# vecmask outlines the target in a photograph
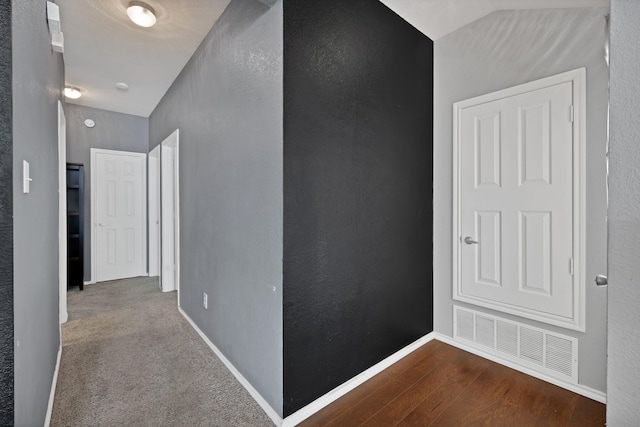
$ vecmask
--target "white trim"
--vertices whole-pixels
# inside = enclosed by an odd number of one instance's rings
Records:
[[[180,306],[178,310],[216,355],[224,364],[254,399],[277,426],[282,426],[282,419],[279,415],[250,383],[235,367],[213,343],[209,339],[183,310]]]
[[[61,359],[62,347],[61,343],[58,351],[56,364],[53,376],[50,394],[48,404],[44,425],[44,427],[48,427],[50,425],[52,413],[54,402],[55,394]]]
[[[365,382],[414,351],[436,338],[435,332],[431,332],[386,358],[342,384],[327,393],[284,419],[282,423],[282,427],[288,427],[295,426],[330,404],[336,400]]]
[[[161,175],[161,165],[160,156],[161,146],[159,145],[149,151],[147,159],[148,163],[147,171],[148,175],[147,185],[149,190],[147,194],[148,200],[147,222],[148,226],[148,272],[150,277],[158,276],[161,285],[161,240],[160,219]],[[156,264],[154,272],[159,273],[152,276],[151,271],[152,261]],[[152,252],[151,241],[152,234],[154,236],[156,244]],[[152,217],[155,215],[154,222],[152,225]]]
[[[142,220],[141,228],[142,234],[141,238],[144,243],[143,259],[141,263],[140,270],[136,276],[143,276],[148,275],[147,270],[147,201],[147,153],[133,152],[103,149],[90,148],[90,166],[91,186],[90,190],[91,206],[90,218],[91,224],[90,228],[91,236],[90,260],[91,268],[91,283],[96,283],[96,246],[97,242],[96,235],[96,223],[95,219],[97,199],[96,195],[97,191],[96,182],[96,168],[94,167],[96,162],[96,154],[100,154],[121,155],[135,157],[139,157],[143,158],[141,175],[143,179],[141,191],[142,208]]]
[[[92,280],[90,281],[84,281],[84,285],[89,285],[96,284],[96,282]]]
[[[160,287],[165,292],[176,290],[178,306],[180,306],[180,191],[179,168],[180,134],[178,128],[160,143],[160,212],[160,229],[161,251],[160,264],[159,268],[161,272],[164,270],[163,250],[164,244],[161,237],[165,235],[164,224],[164,204],[163,199],[165,190],[163,182],[171,182],[173,189],[173,234],[174,246],[173,251],[174,273],[173,288]],[[165,161],[164,156],[168,154],[166,150],[171,150],[173,163],[173,174],[169,177],[166,176],[166,172],[164,167]]]
[[[58,102],[58,205],[58,230],[59,290],[59,323],[64,323],[68,320],[67,301],[67,286],[68,280],[67,261],[68,250],[67,245],[67,194],[66,171],[66,118],[63,106],[60,100]]]
[[[574,330],[585,332],[586,322],[586,289],[585,285],[586,229],[586,69],[584,67],[458,102],[453,104],[453,186],[452,205],[454,218],[452,239],[453,245],[452,258],[453,299],[483,307]],[[459,241],[461,228],[459,178],[460,165],[459,152],[459,122],[462,109],[476,105],[555,85],[571,81],[573,88],[573,104],[576,118],[573,122],[573,199],[573,248],[574,270],[573,281],[574,293],[572,302],[574,310],[571,318],[550,314],[463,294],[460,288],[460,267],[459,263],[461,246]]]
[[[249,382],[199,328],[180,306],[178,310],[205,342],[214,352],[272,420],[276,426],[287,427],[295,426],[357,387],[427,343],[435,339],[437,335],[433,332],[424,336],[381,361],[330,391],[289,416],[283,419],[278,414]]]
[[[435,339],[481,357],[531,376],[591,399],[606,404],[606,393],[596,390],[584,385],[578,384],[574,384],[561,380],[522,366],[486,352],[477,349],[454,340],[452,338],[440,333],[435,333]]]

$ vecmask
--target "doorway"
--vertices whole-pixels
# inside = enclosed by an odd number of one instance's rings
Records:
[[[585,141],[583,129],[586,70],[582,68],[454,104],[454,214],[457,219],[454,226],[454,299],[566,328],[585,331],[585,289],[582,273],[585,235],[583,186]]]
[[[179,305],[180,263],[180,238],[179,191],[179,130],[177,129],[161,143],[161,236],[162,240],[161,247],[161,280],[163,292],[178,291],[178,303]]]
[[[58,177],[59,207],[58,211],[59,219],[59,230],[58,234],[59,246],[59,321],[61,324],[66,322],[68,318],[67,303],[67,199],[66,195],[67,191],[66,178],[66,119],[63,107],[61,101],[58,101]]]
[[[149,212],[149,276],[152,277],[160,276],[161,271],[160,266],[161,261],[160,228],[160,146],[156,146],[149,154],[148,163],[148,180],[149,202],[148,206]]]
[[[146,190],[146,154],[98,149],[91,149],[91,207],[92,245],[91,249],[92,281],[98,282],[147,275]]]

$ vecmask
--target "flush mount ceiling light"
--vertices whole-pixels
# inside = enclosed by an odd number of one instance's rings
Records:
[[[77,99],[81,97],[82,95],[80,89],[76,87],[70,86],[66,86],[64,90],[64,93],[65,97],[72,99]]]
[[[127,9],[127,14],[132,21],[137,25],[143,27],[149,27],[153,26],[156,22],[156,18],[154,9],[146,3],[138,1],[131,1]]]

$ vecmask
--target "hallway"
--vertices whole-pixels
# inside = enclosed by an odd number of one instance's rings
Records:
[[[156,279],[141,277],[89,285],[81,292],[75,290],[68,293],[69,321],[62,326],[63,348],[51,422],[51,426],[106,426],[125,425],[148,426],[154,425],[191,426],[269,426],[273,423],[176,309],[176,293],[160,293]]]

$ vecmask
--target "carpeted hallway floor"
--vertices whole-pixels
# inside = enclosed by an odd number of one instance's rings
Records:
[[[68,296],[69,321],[62,326],[63,346],[61,362],[52,415],[51,426],[273,426],[270,419],[203,341],[176,309],[176,292],[164,294],[159,291],[156,279],[137,278],[87,285],[84,291],[69,291]]]

